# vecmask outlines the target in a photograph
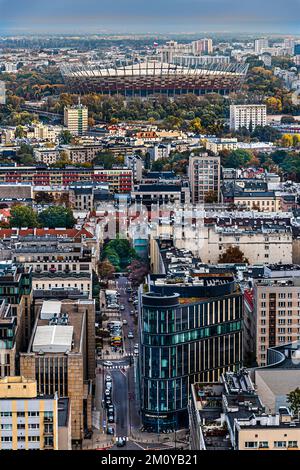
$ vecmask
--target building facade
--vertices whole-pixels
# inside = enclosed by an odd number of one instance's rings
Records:
[[[216,198],[216,202],[219,202],[220,196],[220,175],[221,171],[220,164],[220,156],[209,156],[206,152],[199,155],[191,155],[189,161],[189,166],[188,170],[191,193],[191,199],[193,203],[204,203],[206,195],[209,193],[215,193]]]
[[[6,377],[0,380],[0,450],[58,450],[58,399],[57,395],[47,396],[42,396],[38,395],[36,381],[19,376],[14,377]]]
[[[230,105],[230,128],[236,131],[244,127],[248,129],[255,129],[255,127],[260,126],[264,127],[267,123],[266,118],[266,105],[252,104],[245,105]]]
[[[188,287],[163,281],[152,284],[150,293],[142,295],[141,324],[141,348],[140,363],[142,420],[145,427],[157,432],[169,429],[178,429],[187,426],[187,408],[190,385],[196,381],[218,380],[222,373],[229,368],[236,370],[242,366],[242,336],[243,304],[242,295],[231,278],[222,281],[207,277],[199,282],[205,282],[203,287],[192,285]]]

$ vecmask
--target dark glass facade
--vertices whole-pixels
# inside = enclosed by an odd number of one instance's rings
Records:
[[[190,298],[183,298],[182,293],[176,293],[176,285],[173,286],[173,295],[169,292],[171,288],[168,286],[168,294],[163,287],[161,292],[152,292],[143,295],[141,314],[141,337],[142,353],[140,357],[141,394],[143,426],[157,432],[169,429],[180,429],[188,426],[188,419],[187,408],[190,385],[195,382],[218,381],[221,374],[229,369],[238,370],[242,365],[242,341],[243,301],[241,292],[233,287],[235,283],[227,283],[228,295],[224,294],[224,284],[218,297],[218,285],[214,290],[214,297],[200,299]]]

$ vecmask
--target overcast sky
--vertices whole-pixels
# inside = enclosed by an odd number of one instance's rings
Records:
[[[61,32],[72,33],[97,33],[125,32],[130,33],[205,32],[269,32],[289,34],[300,34],[300,0],[160,0],[0,0],[0,34],[21,33]]]

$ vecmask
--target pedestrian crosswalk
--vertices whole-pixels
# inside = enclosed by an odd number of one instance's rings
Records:
[[[112,366],[107,366],[104,368],[108,370],[119,369],[127,369],[131,366],[127,365],[116,365]]]

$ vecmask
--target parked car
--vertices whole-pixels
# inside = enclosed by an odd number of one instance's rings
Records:
[[[125,319],[123,319],[122,323],[124,324],[122,325],[127,325],[128,323],[129,322]]]
[[[134,334],[130,331],[128,333],[128,337],[127,335],[128,339],[133,339],[134,338]]]
[[[112,381],[112,377],[110,375],[106,375],[105,379],[105,383],[111,383]]]
[[[111,389],[106,389],[105,392],[105,396],[109,396],[110,398],[111,394]]]
[[[126,438],[124,437],[119,437],[117,440],[116,444],[118,447],[122,447],[126,445]]]
[[[107,429],[107,434],[110,435],[114,435],[115,431],[113,427],[112,426],[108,426]]]
[[[134,348],[134,354],[136,357],[139,353],[139,349],[138,348]]]
[[[120,305],[120,310],[123,311],[125,310],[125,306],[124,305]]]
[[[112,401],[110,396],[105,396],[105,405],[107,409],[112,403]]]
[[[103,364],[104,367],[112,367],[113,365],[114,364],[110,361],[104,361]]]
[[[108,414],[108,422],[110,423],[114,423],[114,414],[110,414],[112,413]]]
[[[130,312],[130,315],[134,315],[135,313],[134,309],[133,311],[132,309]]]

